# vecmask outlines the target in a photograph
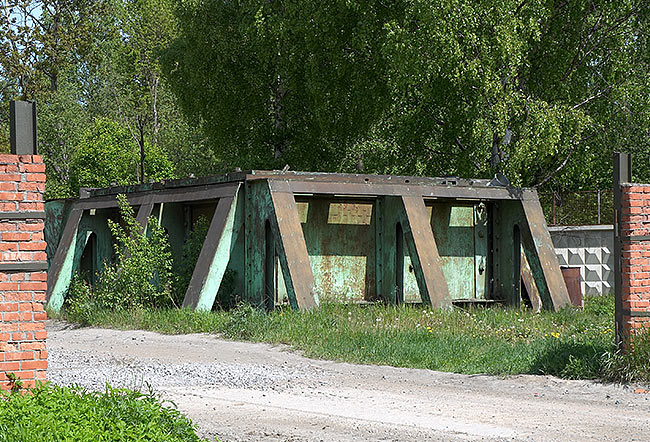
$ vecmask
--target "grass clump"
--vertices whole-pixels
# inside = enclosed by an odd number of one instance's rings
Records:
[[[0,394],[0,442],[47,442],[64,441],[87,442],[134,442],[138,441],[157,442],[198,442],[203,441],[195,433],[192,422],[175,409],[164,406],[155,396],[125,389],[115,389],[108,387],[104,393],[89,392],[78,387],[63,387],[46,384],[30,390],[24,394],[16,393]]]
[[[326,303],[308,313],[282,309],[266,313],[244,304],[230,311],[194,312],[184,309],[156,309],[140,308],[120,311],[94,310],[88,320],[92,325],[125,329],[142,329],[171,334],[198,332],[219,334],[230,339],[286,344],[312,357],[367,364],[380,364],[472,374],[482,373],[498,375],[526,374],[547,374],[572,379],[600,379],[610,381],[637,381],[648,379],[649,344],[637,345],[630,354],[622,355],[614,351],[614,308],[613,295],[586,298],[584,310],[566,309],[559,312],[544,312],[537,314],[525,309],[489,308],[454,309],[448,312],[433,310],[425,306],[353,305]],[[62,318],[77,322],[74,312],[63,312]]]

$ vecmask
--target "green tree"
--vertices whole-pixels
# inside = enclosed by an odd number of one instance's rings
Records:
[[[201,122],[218,156],[240,167],[276,167],[287,163],[294,169],[477,176],[490,177],[495,171],[504,171],[514,184],[577,189],[608,185],[612,150],[646,149],[649,126],[647,121],[648,71],[648,6],[642,0],[473,0],[409,0],[382,2],[333,0],[319,3],[303,0],[216,2],[201,0],[177,0],[180,34],[164,56],[164,71],[188,116]],[[616,133],[625,128],[622,138]]]
[[[79,187],[107,187],[113,185],[119,185],[134,184],[138,182],[139,152],[135,149],[130,132],[117,122],[107,119],[97,119],[94,123],[82,136],[80,142],[75,151],[72,160],[70,184],[70,191],[77,194]],[[145,147],[146,176],[153,180],[160,180],[174,175],[173,166],[158,146],[148,143]]]
[[[178,150],[192,152],[195,146],[200,146],[200,135],[194,134],[176,105],[176,101],[161,77],[157,57],[160,48],[166,46],[174,34],[175,22],[168,0],[8,0],[0,10],[0,97],[3,101],[15,98],[37,100],[39,113],[39,148],[47,164],[49,198],[68,196],[73,156],[86,128],[97,118],[120,121],[130,134],[132,144],[138,151],[155,150],[174,153]],[[8,108],[0,116],[0,133],[8,131]],[[144,180],[141,169],[134,169],[138,180]],[[145,172],[158,166],[145,166]],[[183,159],[183,155],[175,155],[175,160]],[[2,143],[1,150],[9,147]]]

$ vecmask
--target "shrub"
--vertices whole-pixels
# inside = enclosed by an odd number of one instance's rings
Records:
[[[172,270],[172,257],[168,241],[163,228],[159,226],[154,218],[150,218],[146,232],[136,220],[133,209],[128,203],[125,195],[118,195],[122,224],[109,220],[109,226],[115,240],[114,252],[116,257],[114,262],[105,265],[104,270],[99,276],[97,287],[92,291],[80,277],[76,277],[72,282],[67,299],[67,308],[82,324],[92,309],[128,309],[136,307],[158,308],[169,306],[174,303],[172,292],[174,277]]]
[[[200,442],[201,440],[195,433],[191,421],[175,409],[166,406],[150,392],[146,394],[134,391],[107,387],[104,393],[89,392],[79,387],[61,387],[47,384],[39,386],[24,394],[16,394],[6,393],[0,394],[0,442],[45,442],[64,441],[87,442],[117,441],[124,442],[138,441],[159,442]]]

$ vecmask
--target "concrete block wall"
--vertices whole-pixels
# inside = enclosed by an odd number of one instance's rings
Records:
[[[650,194],[650,184],[643,185],[635,184],[622,184],[622,217],[621,222],[622,256],[621,270],[622,278],[623,327],[625,336],[630,337],[638,330],[644,328],[650,328],[650,316],[647,316],[650,311],[650,237]]]
[[[548,227],[560,266],[575,267],[580,267],[582,295],[598,295],[614,293],[614,236],[613,225],[590,225],[588,226],[574,226]]]
[[[1,154],[0,159],[0,389],[10,389],[7,373],[14,373],[22,382],[24,387],[31,387],[39,380],[44,381],[46,377],[47,359],[45,322],[46,314],[44,307],[47,282],[44,231],[44,214],[45,166],[40,155],[15,155]]]

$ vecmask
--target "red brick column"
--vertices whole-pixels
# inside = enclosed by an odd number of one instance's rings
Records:
[[[46,286],[46,259],[44,235],[44,214],[45,166],[40,155],[17,155],[1,154],[0,159],[0,342],[0,389],[10,389],[7,373],[14,373],[22,382],[24,387],[32,387],[37,380],[45,380],[47,365],[46,336],[45,326],[46,314],[44,310]]]
[[[622,292],[623,314],[622,319],[625,337],[633,341],[634,335],[640,330],[650,327],[650,184],[645,185],[633,184],[624,184],[620,187],[622,191],[621,224],[622,254],[621,270],[622,278]]]

